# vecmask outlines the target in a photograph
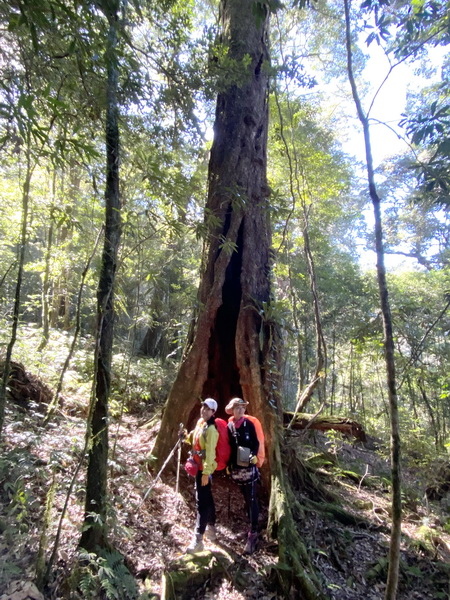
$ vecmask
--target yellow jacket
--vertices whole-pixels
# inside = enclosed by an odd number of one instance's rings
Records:
[[[213,423],[204,421],[201,417],[197,422],[195,429],[188,435],[194,451],[199,449],[200,447],[202,460],[202,467],[201,469],[204,475],[211,475],[217,467],[217,463],[215,459],[216,455],[216,448],[219,437],[218,431],[216,427]]]

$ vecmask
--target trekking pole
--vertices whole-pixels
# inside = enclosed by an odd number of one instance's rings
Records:
[[[181,463],[181,454],[182,444],[181,444],[183,433],[184,427],[183,423],[180,423],[179,427],[179,431],[178,435],[179,437],[178,456],[177,465],[176,486],[176,494],[178,494],[179,488],[180,465]]]
[[[171,459],[177,448],[179,445],[181,448],[181,439],[178,439],[175,445],[172,449],[155,478],[152,484],[147,491],[144,496],[142,500],[142,501],[138,507],[138,509],[142,506],[145,501],[147,497],[158,481],[163,471],[167,465],[170,459]]]

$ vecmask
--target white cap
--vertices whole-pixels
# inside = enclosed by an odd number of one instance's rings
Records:
[[[214,399],[210,398],[206,398],[202,403],[202,405],[206,405],[211,409],[215,411],[217,411],[218,406],[217,402]]]

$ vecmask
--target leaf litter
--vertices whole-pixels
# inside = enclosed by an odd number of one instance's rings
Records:
[[[76,552],[83,520],[85,472],[81,469],[68,504],[51,582],[43,594],[32,587],[44,515],[45,498],[54,471],[57,484],[46,556],[50,556],[69,483],[81,457],[85,433],[84,417],[61,415],[47,428],[40,427],[40,417],[31,411],[8,406],[1,448],[0,481],[0,525],[3,538],[0,543],[0,600],[62,600],[69,597],[66,583]],[[195,507],[193,481],[184,471],[180,471],[179,494],[175,493],[177,456],[168,464],[161,481],[155,482],[149,470],[150,455],[157,429],[155,422],[127,414],[119,425],[112,423],[110,430],[110,446],[115,450],[110,462],[111,541],[123,555],[142,592],[162,594],[162,576],[172,563],[184,555],[194,529]],[[378,483],[363,485],[345,477],[336,478],[325,469],[318,469],[321,486],[331,492],[348,514],[354,517],[352,524],[344,524],[310,504],[311,490],[299,489],[297,497],[304,511],[297,525],[322,583],[325,596],[331,600],[383,600],[389,539],[390,509],[389,490],[384,477],[389,465],[375,453],[344,443],[340,457],[342,469],[363,461],[370,465],[371,478]],[[216,475],[212,484],[216,502],[218,538],[217,544],[206,542],[206,548],[214,552],[225,552],[231,559],[231,566],[219,577],[210,578],[192,592],[191,599],[243,600],[247,599],[274,600],[278,597],[271,574],[277,562],[277,542],[266,538],[263,526],[268,513],[262,509],[260,544],[252,556],[242,556],[247,526],[240,492],[226,475]],[[450,540],[445,530],[446,516],[437,503],[431,506],[419,494],[425,485],[417,469],[406,473],[407,486],[415,486],[418,493],[404,509],[401,567],[398,600],[418,600],[449,598]]]

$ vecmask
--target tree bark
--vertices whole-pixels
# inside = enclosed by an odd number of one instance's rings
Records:
[[[107,470],[108,448],[108,403],[110,390],[114,311],[113,298],[118,249],[120,241],[121,229],[119,182],[119,137],[117,93],[118,89],[118,71],[116,50],[118,39],[118,2],[104,2],[104,10],[109,22],[109,29],[106,52],[107,74],[106,153],[105,227],[105,235],[101,270],[97,295],[97,341],[95,380],[95,396],[89,421],[91,442],[88,459],[84,527],[79,546],[89,551],[96,551],[100,548],[108,547],[107,524]]]
[[[270,241],[268,194],[266,179],[266,154],[268,113],[267,98],[268,88],[267,15],[258,23],[252,10],[253,2],[248,0],[242,3],[234,0],[222,2],[221,17],[223,36],[222,42],[228,50],[227,61],[232,60],[238,73],[232,84],[220,83],[225,89],[218,94],[214,132],[208,172],[209,186],[205,217],[208,233],[204,248],[202,274],[198,295],[198,308],[178,374],[170,394],[155,447],[160,463],[165,459],[177,437],[179,421],[189,425],[198,417],[198,400],[208,395],[217,398],[220,413],[233,395],[243,395],[250,403],[250,411],[261,416],[267,411],[265,386],[270,375],[268,361],[273,338],[267,311],[270,295],[269,273],[270,269],[269,251]],[[250,65],[246,64],[246,56],[250,57]]]

